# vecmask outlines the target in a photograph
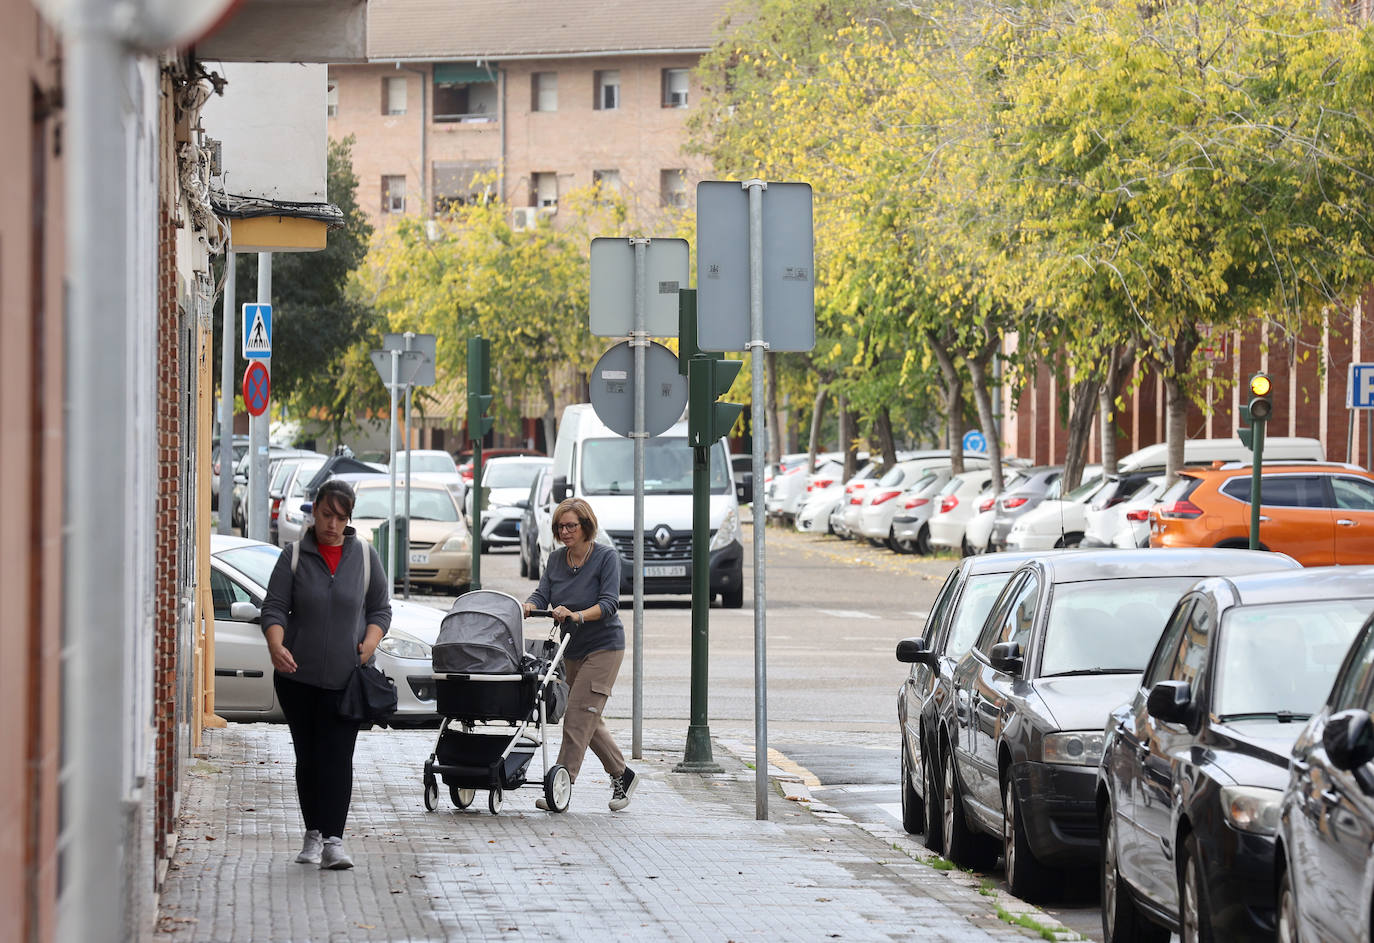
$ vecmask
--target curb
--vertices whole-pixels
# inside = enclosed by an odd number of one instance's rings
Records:
[[[806,780],[808,774],[774,765],[773,758],[784,756],[770,748],[769,780],[774,790],[784,799],[798,804],[820,818],[839,824],[849,824],[879,840],[895,851],[923,864],[930,865],[948,860],[919,844],[912,844],[905,833],[892,827],[856,821],[814,796]],[[961,870],[951,864],[949,868],[931,868],[942,873],[953,883],[970,891],[993,904],[1000,918],[1010,923],[1019,918],[1027,918],[1035,924],[1034,928],[1047,932],[1046,938],[1067,943],[1089,940],[1039,908],[999,889],[987,887],[976,873]],[[754,750],[741,740],[715,739],[716,745],[746,766],[754,762]]]

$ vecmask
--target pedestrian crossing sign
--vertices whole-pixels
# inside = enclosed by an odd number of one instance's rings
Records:
[[[270,359],[272,344],[272,306],[268,304],[253,304],[247,303],[243,307],[243,331],[242,356],[246,359]]]

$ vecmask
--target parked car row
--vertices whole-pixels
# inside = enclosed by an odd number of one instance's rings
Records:
[[[897,659],[912,666],[898,696],[903,825],[961,866],[987,868],[1001,857],[1012,892],[1034,901],[1061,888],[1063,872],[1092,866],[1100,874],[1104,938],[1109,941],[1244,939],[1369,940],[1374,826],[1374,727],[1374,568],[1302,567],[1285,554],[1208,547],[1204,549],[1022,551],[968,558],[951,572],[932,607],[923,635],[898,643]]]

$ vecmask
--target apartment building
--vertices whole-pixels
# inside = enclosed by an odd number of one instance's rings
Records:
[[[510,206],[514,226],[532,225],[540,214],[556,214],[561,196],[594,183],[623,195],[634,221],[647,228],[664,208],[689,206],[706,166],[701,157],[685,154],[686,120],[699,93],[690,71],[713,44],[727,1],[595,0],[371,0],[368,16],[368,64],[330,66],[327,121],[331,138],[355,137],[353,155],[361,205],[379,228],[397,214],[431,215],[494,191]]]

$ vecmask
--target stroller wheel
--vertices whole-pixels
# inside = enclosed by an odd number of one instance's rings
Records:
[[[427,810],[432,812],[436,810],[438,805],[438,788],[437,781],[431,777],[425,779],[424,788],[424,803]]]
[[[471,788],[461,788],[457,786],[450,786],[450,796],[453,803],[458,809],[466,809],[471,805],[475,797],[476,790]]]
[[[555,765],[547,772],[544,782],[545,799],[550,809],[555,812],[564,812],[568,808],[570,800],[571,784],[570,776],[566,768],[561,765]]]
[[[489,809],[492,814],[496,814],[500,811],[503,801],[503,794],[500,787],[494,787],[489,792]]]

